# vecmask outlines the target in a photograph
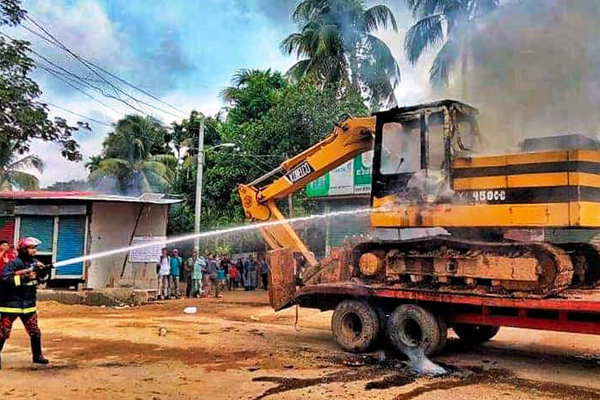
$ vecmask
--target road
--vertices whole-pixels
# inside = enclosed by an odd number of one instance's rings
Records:
[[[53,361],[48,367],[31,365],[27,338],[18,321],[3,354],[3,369],[0,373],[0,392],[4,399],[257,399],[420,399],[545,399],[549,398],[600,399],[600,347],[597,337],[503,328],[495,339],[482,346],[473,349],[451,338],[447,351],[435,359],[450,371],[448,376],[437,378],[415,377],[401,360],[381,350],[365,356],[357,356],[341,352],[332,341],[329,328],[331,314],[300,308],[295,328],[295,308],[276,313],[269,308],[265,292],[226,292],[223,299],[176,300],[125,309],[64,305],[52,302],[40,302],[40,319],[47,356]],[[181,311],[188,306],[198,306],[198,314],[186,315]]]

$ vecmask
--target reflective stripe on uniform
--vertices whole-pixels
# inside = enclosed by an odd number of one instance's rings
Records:
[[[37,311],[37,307],[23,308],[4,307],[0,307],[0,313],[24,314],[32,313]]]
[[[21,284],[21,276],[19,275],[15,275],[14,278],[14,282],[15,286],[20,286]]]
[[[23,284],[23,286],[34,286],[38,284],[37,280],[31,280],[33,281],[29,281]]]

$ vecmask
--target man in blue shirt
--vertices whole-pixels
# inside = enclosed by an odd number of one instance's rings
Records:
[[[260,265],[261,271],[262,282],[262,286],[264,290],[268,290],[268,277],[269,267],[265,257],[263,258]]]
[[[172,253],[172,257],[170,259],[170,273],[172,289],[171,295],[179,299],[179,290],[178,285],[182,263],[182,259],[179,255],[178,249],[174,249]]]

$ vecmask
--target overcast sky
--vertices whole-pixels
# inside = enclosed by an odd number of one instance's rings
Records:
[[[211,115],[224,106],[217,95],[239,68],[269,68],[285,71],[295,62],[295,58],[281,54],[279,43],[296,29],[289,17],[297,0],[176,0],[165,2],[129,0],[24,0],[23,4],[30,16],[76,53],[150,92],[188,114],[195,109]],[[134,111],[124,104],[90,91],[92,95],[107,105],[99,104],[46,72],[38,69],[33,75],[43,90],[42,100],[109,124]],[[412,22],[410,14],[396,0],[384,0],[376,2],[386,4],[394,11],[401,32],[381,31],[377,35],[388,44],[401,67],[402,81],[396,92],[400,105],[420,102],[429,96],[427,77],[430,56],[413,69],[407,65],[402,53],[404,34]],[[72,163],[61,158],[58,147],[49,143],[35,142],[31,150],[46,162],[46,171],[40,176],[42,187],[57,181],[86,178],[84,163]],[[57,64],[85,77],[98,78],[69,55],[23,29],[19,28],[10,32],[12,36],[31,40],[35,51]],[[85,159],[100,152],[102,142],[111,128],[91,122],[92,132],[77,135]],[[145,107],[144,111],[169,124],[186,116],[152,100],[155,105],[182,117],[175,116]],[[74,124],[79,118],[52,107],[52,114],[62,116]],[[132,95],[144,100],[151,100],[131,90]],[[25,24],[35,30],[30,21]]]

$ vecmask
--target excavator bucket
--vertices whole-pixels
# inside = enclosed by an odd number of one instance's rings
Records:
[[[270,266],[269,283],[269,297],[270,303],[274,310],[277,311],[289,306],[290,301],[293,299],[296,292],[296,260],[292,249],[285,248],[273,250],[267,253],[267,259]]]

